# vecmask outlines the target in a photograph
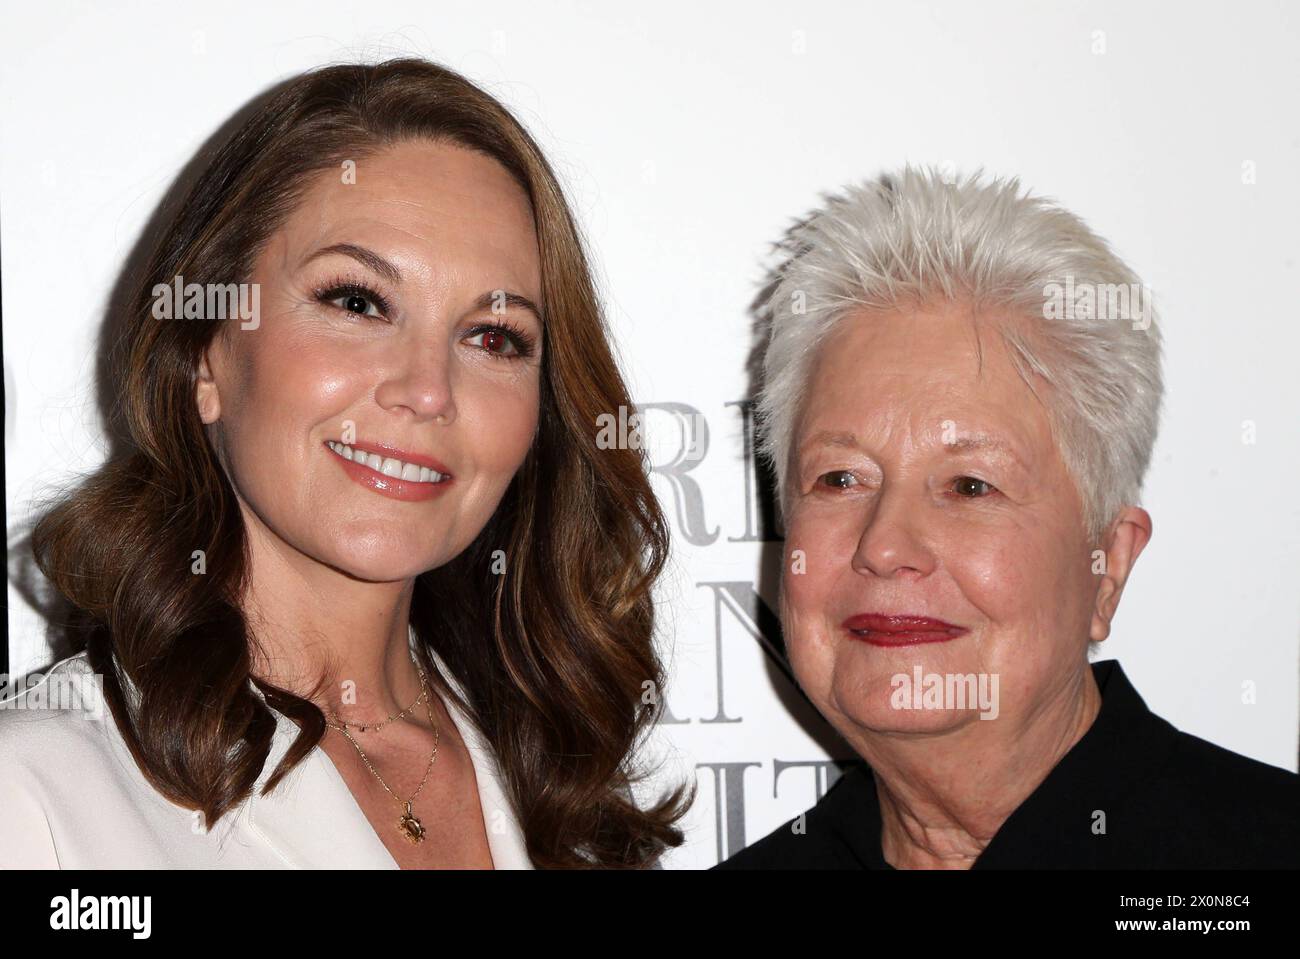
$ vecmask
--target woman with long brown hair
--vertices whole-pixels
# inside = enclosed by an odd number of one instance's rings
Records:
[[[684,786],[643,809],[633,798],[638,752],[664,678],[653,644],[652,586],[667,556],[667,531],[638,450],[597,445],[598,418],[632,405],[612,354],[581,241],[554,174],[534,141],[501,104],[457,74],[422,60],[317,69],[280,85],[217,149],[156,244],[113,356],[119,393],[113,411],[132,443],[40,520],[31,539],[37,564],[74,611],[69,626],[85,647],[49,673],[93,677],[109,709],[102,723],[44,700],[0,713],[0,864],[62,866],[644,867],[679,842]]]

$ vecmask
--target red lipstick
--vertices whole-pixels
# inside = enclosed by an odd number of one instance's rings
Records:
[[[921,616],[872,613],[866,613],[850,617],[842,625],[851,638],[864,641],[873,645],[885,647],[905,646],[948,641],[969,632],[966,628],[928,617]]]

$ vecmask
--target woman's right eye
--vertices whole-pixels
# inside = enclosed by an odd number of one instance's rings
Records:
[[[320,302],[327,303],[354,315],[379,319],[387,319],[388,305],[379,294],[363,287],[348,285],[321,290],[317,294],[317,298]]]

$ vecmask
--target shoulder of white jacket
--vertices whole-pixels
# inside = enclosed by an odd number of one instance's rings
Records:
[[[39,788],[33,789],[30,778],[23,775],[21,767],[16,770],[7,767],[7,759],[0,759],[0,767],[5,769],[0,778],[0,831],[0,869],[55,869],[61,866],[51,830],[46,806],[47,800]]]
[[[0,697],[0,768],[26,757],[46,765],[67,757],[60,747],[79,743],[102,743],[105,722],[112,723],[112,718],[102,697],[103,693],[83,652],[55,663],[38,678],[30,674],[20,688],[5,691]]]
[[[55,786],[72,780],[83,784],[95,775],[96,763],[107,761],[102,722],[91,719],[95,710],[79,708],[87,704],[80,694],[94,674],[83,652],[53,664],[39,676],[29,673],[18,688],[0,693],[0,845],[0,869],[58,869],[61,865],[50,823],[51,810],[60,807]],[[102,697],[93,701],[102,707]],[[74,699],[78,708],[68,708]]]

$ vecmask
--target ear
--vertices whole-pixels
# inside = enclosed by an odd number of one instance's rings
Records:
[[[220,419],[221,407],[219,392],[213,372],[213,356],[219,349],[219,335],[205,348],[200,360],[196,377],[196,403],[202,424],[209,425]]]
[[[1130,506],[1125,508],[1111,525],[1105,541],[1105,567],[1096,595],[1094,611],[1090,627],[1090,641],[1103,642],[1109,635],[1111,621],[1117,609],[1123,589],[1137,559],[1152,535],[1151,516],[1141,507]]]

